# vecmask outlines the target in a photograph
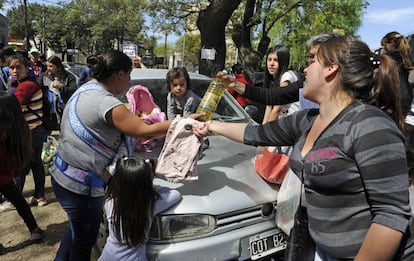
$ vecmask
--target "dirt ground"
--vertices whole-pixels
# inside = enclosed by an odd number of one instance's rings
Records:
[[[53,260],[60,243],[63,232],[68,228],[68,223],[66,214],[57,201],[51,187],[50,176],[46,176],[46,197],[48,201],[48,205],[41,207],[35,206],[31,207],[32,212],[38,223],[39,227],[46,231],[46,237],[40,243],[32,244],[28,241],[30,234],[25,224],[15,209],[0,212],[0,242],[3,246],[0,256],[0,261],[16,261],[21,260],[48,261]],[[33,192],[33,178],[30,174],[26,180],[24,191],[24,196],[28,202]],[[93,261],[97,260],[96,254],[93,252],[91,259]]]

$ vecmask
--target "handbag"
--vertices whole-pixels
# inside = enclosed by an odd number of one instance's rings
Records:
[[[299,206],[296,212],[293,227],[287,239],[287,243],[284,255],[284,261],[313,261],[315,256],[315,244],[309,233],[308,221],[308,217],[306,207],[303,207],[301,203],[301,198],[300,196]],[[302,184],[303,182],[303,171],[302,173]],[[301,188],[302,191],[302,185]]]
[[[289,158],[286,154],[280,153],[274,153],[270,152],[268,148],[265,147],[262,154],[257,155],[255,159],[255,165],[256,171],[262,178],[271,183],[281,184],[287,173],[289,169]]]

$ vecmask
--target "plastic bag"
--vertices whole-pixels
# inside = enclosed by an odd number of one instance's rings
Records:
[[[48,136],[46,140],[43,144],[41,156],[42,161],[44,168],[45,174],[49,174],[49,169],[50,165],[53,160],[55,155],[56,155],[58,144],[58,142],[55,137],[51,136]]]
[[[276,222],[278,227],[284,232],[288,235],[293,227],[295,214],[298,207],[300,201],[301,191],[301,182],[298,176],[290,169],[289,170],[285,177],[281,186],[277,197],[277,201]]]

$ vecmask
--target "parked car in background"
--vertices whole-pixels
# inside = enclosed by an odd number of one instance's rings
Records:
[[[83,65],[76,65],[72,63],[63,62],[63,64],[66,70],[70,72],[78,77],[85,66]]]
[[[281,256],[286,246],[285,234],[275,225],[276,202],[279,186],[265,182],[256,172],[253,163],[253,159],[257,152],[256,148],[234,142],[221,136],[212,135],[205,140],[206,147],[197,165],[198,173],[198,180],[171,183],[159,178],[154,178],[154,183],[176,189],[182,194],[182,199],[178,204],[155,217],[147,246],[147,252],[149,260],[180,260],[263,260],[273,256]],[[134,69],[131,73],[131,86],[139,84],[148,88],[162,111],[166,112],[166,98],[168,91],[165,85],[165,77],[168,70],[156,69]],[[213,119],[228,122],[253,122],[249,116],[227,91],[219,104]],[[193,73],[189,73],[193,91],[202,97],[211,80],[209,77]],[[105,217],[101,227],[96,247],[101,250],[104,246],[108,231]],[[149,152],[135,153],[144,158],[157,158],[162,147],[158,147]],[[125,102],[127,98],[123,96],[119,98]]]
[[[79,78],[79,75],[76,73],[71,69],[69,69],[65,67],[65,69],[67,72],[75,77],[76,81],[77,82]]]

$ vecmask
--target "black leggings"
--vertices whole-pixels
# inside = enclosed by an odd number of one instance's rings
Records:
[[[38,226],[34,217],[28,204],[21,193],[16,186],[12,180],[11,182],[5,185],[1,185],[0,187],[0,191],[4,196],[6,198],[13,204],[17,211],[20,216],[21,216],[29,230],[31,232],[38,227]]]

